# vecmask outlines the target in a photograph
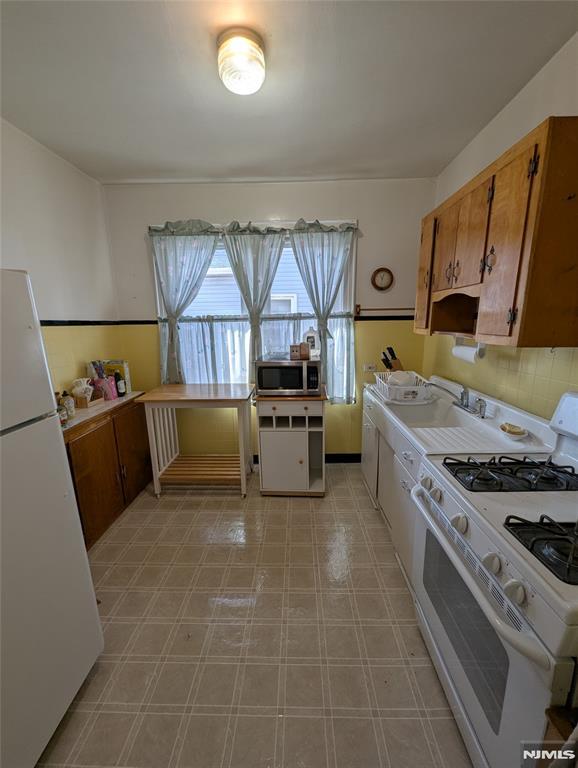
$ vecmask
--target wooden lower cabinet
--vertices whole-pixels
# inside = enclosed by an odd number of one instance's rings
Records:
[[[121,513],[147,485],[152,477],[147,430],[143,405],[133,402],[115,405],[110,411],[71,428],[69,433],[65,433],[71,470],[86,545],[89,549],[105,532]]]
[[[125,504],[131,503],[151,479],[152,475],[146,420],[143,406],[135,403],[120,411],[113,419]]]
[[[124,509],[125,505],[114,431],[111,419],[69,443],[68,450],[81,520],[87,549],[96,542]]]

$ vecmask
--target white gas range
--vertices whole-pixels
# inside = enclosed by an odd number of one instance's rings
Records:
[[[578,393],[564,395],[550,425],[559,436],[553,454],[503,457],[487,454],[424,457],[411,495],[418,511],[415,529],[412,580],[422,630],[474,763],[481,768],[510,768],[521,765],[521,743],[539,744],[545,731],[545,709],[551,705],[578,704],[577,684],[578,624]]]

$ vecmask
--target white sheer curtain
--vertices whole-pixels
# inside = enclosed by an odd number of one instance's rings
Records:
[[[299,220],[290,234],[291,241],[298,267],[316,318],[320,339],[321,358],[328,390],[332,399],[335,388],[333,379],[336,373],[335,365],[330,362],[330,351],[328,341],[333,339],[332,329],[329,322],[333,312],[346,269],[351,260],[354,238],[356,229],[353,225],[327,226],[319,222],[307,223],[303,220]],[[331,357],[335,360],[335,353],[333,349]]]
[[[287,233],[283,230],[263,231],[249,224],[242,228],[238,222],[232,222],[225,230],[223,237],[225,248],[238,286],[248,311],[251,335],[249,357],[249,371],[252,378],[254,371],[253,363],[262,353],[261,330],[261,317],[269,296]]]
[[[195,220],[188,222],[179,222],[177,227],[169,222],[163,227],[150,227],[149,232],[152,244],[154,264],[158,288],[166,321],[166,332],[161,334],[161,365],[162,379],[164,383],[180,383],[187,380],[183,377],[181,347],[179,340],[179,320],[182,314],[194,299],[205,277],[217,244],[218,232],[207,222]]]

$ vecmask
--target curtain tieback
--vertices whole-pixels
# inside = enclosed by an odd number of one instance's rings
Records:
[[[178,325],[178,316],[168,316],[167,320],[168,322],[168,337],[169,343],[173,343],[176,338],[176,332]]]
[[[320,336],[323,335],[327,338],[333,339],[333,336],[329,329],[328,324],[328,317],[324,316],[318,316],[317,319],[318,329]]]

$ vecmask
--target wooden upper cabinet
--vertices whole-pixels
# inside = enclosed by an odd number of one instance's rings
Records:
[[[453,277],[453,270],[460,203],[459,201],[442,212],[436,218],[435,240],[433,262],[433,268],[432,291],[441,291],[452,287]]]
[[[432,258],[434,239],[434,234],[435,220],[432,216],[423,220],[422,225],[420,252],[418,270],[418,281],[416,294],[415,313],[415,318],[414,323],[416,328],[421,329],[427,329],[429,308],[431,276]]]
[[[109,419],[87,433],[69,442],[68,447],[70,461],[86,546],[91,547],[115,520],[124,508],[123,489],[119,470],[113,422]]]
[[[459,208],[454,262],[452,287],[456,288],[478,284],[482,279],[486,240],[491,201],[493,190],[493,177],[488,181],[484,181],[469,193],[461,200]]]
[[[485,273],[480,298],[476,330],[477,334],[504,336],[510,335],[515,317],[515,302],[519,266],[522,254],[527,215],[533,176],[530,172],[532,162],[537,152],[537,146],[532,146],[523,151],[494,175],[494,193],[490,218],[484,269]]]
[[[118,452],[118,457],[125,502],[127,506],[146,486],[150,481],[152,476],[148,437],[145,414],[143,405],[135,403],[123,409],[113,417],[114,429]]]
[[[423,271],[420,267],[415,327],[417,332],[463,334],[486,343],[525,347],[578,346],[578,116],[548,118],[458,191],[426,216],[425,221],[435,218],[439,225],[434,238],[433,274],[425,327],[420,302],[424,300]]]

